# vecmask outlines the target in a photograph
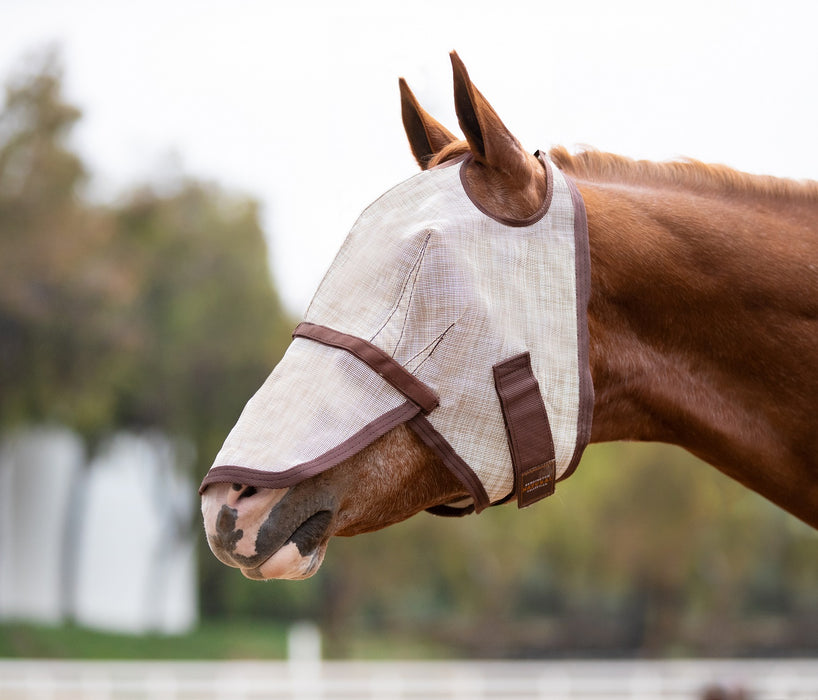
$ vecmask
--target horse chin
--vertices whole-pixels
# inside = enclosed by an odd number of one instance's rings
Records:
[[[299,580],[308,578],[316,573],[324,559],[328,542],[324,542],[315,547],[312,551],[302,554],[297,544],[290,540],[259,566],[254,568],[241,568],[242,573],[246,578],[257,580],[284,579],[289,580]]]

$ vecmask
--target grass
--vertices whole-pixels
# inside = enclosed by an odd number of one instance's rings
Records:
[[[100,659],[105,660],[138,659],[142,660],[237,659],[254,659],[273,660],[286,658],[286,627],[267,622],[241,621],[215,622],[203,622],[195,631],[179,636],[152,634],[138,636],[107,633],[71,626],[49,627],[18,623],[0,624],[0,658]]]

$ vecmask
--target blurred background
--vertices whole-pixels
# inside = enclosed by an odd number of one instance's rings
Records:
[[[759,173],[818,179],[816,4],[784,0],[771,6],[753,2],[509,2],[140,2],[8,0],[0,4],[0,72],[5,88],[0,115],[0,657],[280,659],[287,655],[287,629],[306,620],[320,631],[323,656],[335,659],[510,659],[813,656],[818,652],[818,533],[678,449],[655,445],[595,445],[553,498],[521,512],[511,505],[453,521],[424,514],[380,533],[333,541],[320,573],[306,582],[250,582],[211,556],[202,537],[196,488],[244,404],[275,365],[323,272],[359,212],[383,191],[416,171],[400,123],[397,76],[405,75],[427,109],[455,130],[447,52],[457,48],[476,83],[529,149],[582,144],[653,160],[687,156]]]

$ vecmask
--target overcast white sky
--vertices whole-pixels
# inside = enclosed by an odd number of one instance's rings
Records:
[[[0,0],[0,77],[4,80],[27,52],[52,42],[62,47],[68,96],[85,111],[75,143],[93,172],[95,195],[109,198],[142,181],[156,181],[173,169],[244,191],[261,200],[274,274],[288,309],[299,316],[358,213],[382,192],[416,171],[400,123],[397,77],[406,77],[426,108],[455,130],[448,51],[457,49],[476,83],[528,149],[585,144],[635,157],[666,159],[684,155],[762,173],[818,179],[818,4],[810,0],[687,0],[670,4],[659,0],[412,1],[265,0]]]

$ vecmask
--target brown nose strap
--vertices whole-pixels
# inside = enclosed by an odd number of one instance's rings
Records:
[[[391,385],[418,406],[427,414],[439,405],[439,399],[436,393],[413,375],[392,357],[380,348],[362,338],[337,331],[328,327],[307,322],[301,322],[292,333],[293,337],[307,338],[325,345],[345,350],[349,352],[366,364]]]

